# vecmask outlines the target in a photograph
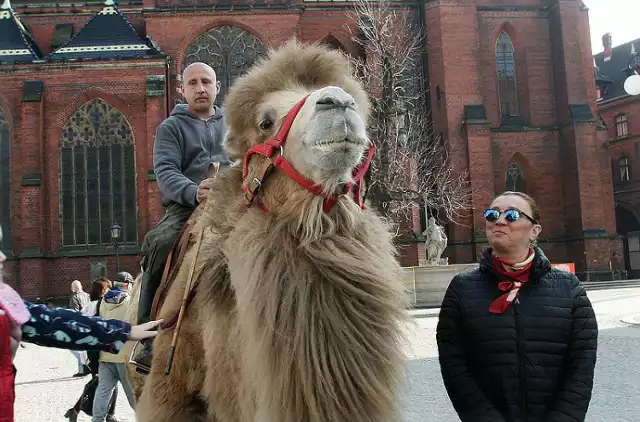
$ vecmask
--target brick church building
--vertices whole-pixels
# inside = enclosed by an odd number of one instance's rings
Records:
[[[175,0],[83,1],[61,4],[49,0],[4,2],[0,11],[0,221],[5,232],[2,249],[8,253],[7,276],[27,298],[67,294],[70,280],[77,278],[86,282],[97,275],[114,273],[116,260],[109,227],[116,221],[121,227],[119,267],[137,274],[141,241],[163,213],[153,171],[152,152],[155,129],[180,99],[176,91],[179,74],[186,64],[199,59],[214,66],[222,83],[221,102],[230,84],[269,48],[294,37],[307,41],[322,41],[353,55],[362,54],[347,31],[351,1],[287,0]],[[582,279],[611,277],[611,270],[622,267],[622,242],[617,238],[610,165],[604,146],[606,134],[596,118],[596,91],[589,39],[588,12],[580,0],[396,0],[393,4],[415,14],[426,29],[424,79],[428,85],[435,128],[451,145],[454,167],[468,171],[473,192],[473,214],[462,225],[448,226],[449,246],[445,254],[454,263],[475,262],[486,243],[482,213],[496,193],[509,189],[523,190],[536,198],[541,205],[544,228],[541,245],[553,262],[574,262]],[[414,265],[422,244],[417,235],[402,238],[404,265]]]
[[[612,175],[616,214],[617,232],[623,236],[625,267],[630,278],[640,278],[640,122],[640,95],[630,95],[625,91],[624,84],[631,75],[640,73],[640,39],[625,43],[612,48],[612,39],[610,34],[604,34],[603,39],[603,51],[594,56],[594,63],[596,70],[596,81],[598,89],[598,105],[600,122],[608,129],[607,147],[611,161]]]

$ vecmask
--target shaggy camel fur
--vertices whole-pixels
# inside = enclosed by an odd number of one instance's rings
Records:
[[[137,408],[138,422],[189,422],[196,421],[243,422],[399,422],[398,396],[403,377],[403,325],[407,320],[405,296],[400,280],[401,273],[387,225],[371,210],[363,210],[348,196],[343,194],[328,212],[323,212],[323,198],[306,191],[279,170],[272,172],[260,195],[269,212],[244,204],[241,166],[233,166],[219,172],[207,200],[200,205],[190,236],[190,245],[158,314],[167,321],[178,312],[186,284],[189,268],[196,253],[193,246],[200,231],[204,233],[194,276],[198,284],[194,300],[186,311],[171,375],[164,376],[173,329],[162,330],[155,341],[153,364]],[[247,149],[272,137],[293,105],[310,93],[292,126],[283,152],[294,168],[328,192],[339,192],[368,148],[365,126],[368,115],[368,99],[362,87],[351,75],[350,63],[341,53],[316,45],[302,45],[293,41],[275,50],[233,85],[224,104],[229,130],[224,146],[231,157],[241,160]]]

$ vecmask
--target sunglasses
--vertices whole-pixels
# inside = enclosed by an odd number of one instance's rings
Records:
[[[530,216],[523,212],[519,210],[515,209],[509,209],[504,212],[498,209],[492,208],[484,211],[483,214],[487,222],[495,223],[499,219],[501,215],[504,215],[506,222],[514,222],[518,220],[523,216],[529,220],[534,224],[538,224],[538,222]]]

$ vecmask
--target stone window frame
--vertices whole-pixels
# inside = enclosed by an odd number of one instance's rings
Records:
[[[625,137],[629,135],[628,126],[628,116],[625,114],[621,114],[615,117],[616,129],[616,138],[619,139]]]
[[[59,154],[60,172],[60,196],[59,200],[61,229],[60,234],[62,247],[79,247],[108,246],[112,244],[109,227],[116,222],[122,226],[119,244],[138,244],[138,219],[135,158],[135,145],[132,127],[122,112],[101,98],[94,98],[79,106],[62,128]]]
[[[501,31],[496,41],[495,53],[496,75],[500,114],[501,117],[519,116],[520,111],[519,108],[517,71],[516,66],[516,56],[515,47],[512,39],[506,31]]]
[[[198,35],[186,48],[181,65],[183,70],[192,62],[203,62],[209,65],[215,70],[217,78],[222,83],[216,99],[216,104],[221,105],[231,85],[236,78],[244,74],[254,63],[267,54],[267,49],[260,39],[249,31],[241,27],[227,24],[215,27]]]

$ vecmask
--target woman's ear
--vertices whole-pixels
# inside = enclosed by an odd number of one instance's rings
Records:
[[[541,225],[535,223],[532,229],[533,239],[531,239],[531,241],[535,241],[541,233],[542,229]]]

